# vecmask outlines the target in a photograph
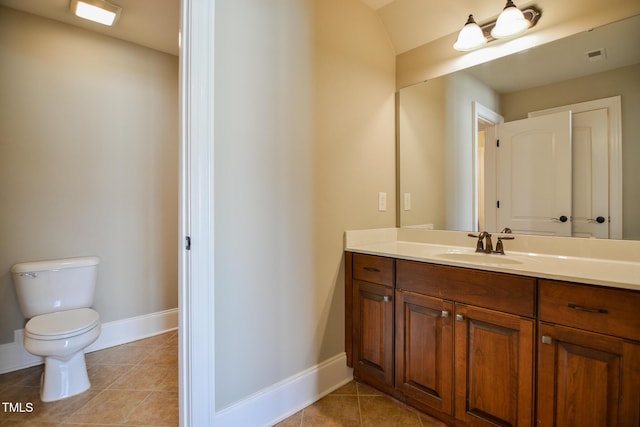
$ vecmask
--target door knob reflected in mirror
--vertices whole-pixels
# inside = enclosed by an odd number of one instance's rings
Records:
[[[601,224],[605,222],[607,220],[602,216],[598,216],[598,217],[594,219],[592,218],[587,220],[587,221],[592,223],[595,222]]]

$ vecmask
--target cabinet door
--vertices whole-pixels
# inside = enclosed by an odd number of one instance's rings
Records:
[[[411,404],[426,405],[448,414],[452,416],[453,364],[453,303],[444,300],[404,291],[396,291],[396,390],[400,391]]]
[[[354,280],[354,346],[353,350],[354,360],[354,375],[385,391],[392,391],[394,378],[393,329],[393,288],[372,283]]]
[[[455,304],[455,417],[470,425],[533,426],[534,335],[534,320],[471,306]]]
[[[538,408],[538,426],[579,426],[583,427],[618,426],[640,426],[640,345],[629,342],[619,338],[541,322],[539,327]]]

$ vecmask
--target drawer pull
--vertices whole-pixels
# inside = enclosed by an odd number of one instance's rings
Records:
[[[464,321],[464,316],[460,314],[458,314],[454,317],[457,319],[455,320],[460,322]]]
[[[450,313],[448,312],[450,311],[444,310],[442,311],[441,312],[441,317],[444,318],[448,318]]]
[[[569,303],[568,306],[570,308],[591,313],[602,314],[608,314],[608,310],[604,309],[598,309],[581,306],[574,304]]]
[[[373,267],[363,267],[364,270],[371,272],[379,273],[381,271],[377,268]]]
[[[544,334],[541,338],[541,340],[543,344],[547,344],[549,345],[553,343],[552,337],[545,335]]]
[[[384,296],[383,298],[383,302],[387,303],[391,301],[391,297],[389,296]]]

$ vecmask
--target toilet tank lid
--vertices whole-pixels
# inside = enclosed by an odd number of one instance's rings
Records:
[[[11,273],[23,273],[63,269],[90,266],[99,264],[99,258],[95,256],[87,256],[85,257],[78,257],[50,260],[46,260],[18,263],[11,268]]]

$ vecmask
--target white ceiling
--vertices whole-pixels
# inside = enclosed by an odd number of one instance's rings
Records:
[[[461,1],[425,0],[360,0],[376,11],[384,25],[397,54],[402,53],[427,43],[458,31],[463,27],[469,14],[473,14],[476,21],[481,23],[497,17],[506,3],[506,0],[467,0]],[[521,0],[515,2],[520,7],[531,4],[531,1]]]
[[[0,0],[0,4],[19,10],[62,22],[124,40],[177,56],[179,52],[178,42],[180,19],[180,0],[112,0],[111,2],[124,8],[119,19],[113,27],[109,27],[79,18],[72,14],[69,10],[69,0]]]
[[[78,18],[69,12],[69,0],[0,0],[0,4],[13,8],[129,41],[161,51],[177,55],[180,8],[180,0],[109,0],[124,9],[116,26],[108,27]],[[505,0],[471,0],[443,2],[443,0],[360,0],[375,10],[385,27],[396,53],[401,53],[457,31],[463,26],[469,13],[473,13],[479,23],[496,17],[504,5]],[[530,0],[519,0],[518,5],[530,3]]]
[[[124,9],[115,27],[108,27],[78,18],[69,12],[69,0],[0,0],[0,4],[135,43],[174,55],[179,53],[178,42],[180,7],[181,0],[110,0]],[[386,30],[396,52],[401,53],[456,32],[462,27],[469,13],[473,13],[479,23],[485,22],[496,17],[504,5],[505,0],[469,0],[444,2],[440,0],[360,0],[375,10]],[[584,45],[571,46],[574,62],[570,63],[565,51],[547,52],[537,61],[538,67],[530,69],[531,81],[543,78],[544,72],[550,68],[545,65],[553,62],[564,65],[558,69],[580,68],[583,72],[594,65],[584,63],[584,51],[607,47],[607,64],[618,60],[617,56],[630,51],[636,52],[636,57],[626,63],[637,62],[637,46],[625,47],[617,44],[615,37],[606,45],[595,45],[591,38],[584,36]],[[567,7],[580,3],[584,6],[602,0],[563,0]],[[520,7],[532,4],[531,0],[519,0],[515,3]],[[633,42],[639,39],[638,27],[628,40]],[[500,71],[513,69],[513,64],[502,64]],[[507,78],[497,77],[497,83],[512,81],[512,76]],[[499,76],[496,70],[490,70],[484,74]],[[521,56],[513,54],[512,61],[518,61]],[[603,63],[595,65],[601,67],[607,65]],[[507,90],[503,87],[496,90]]]

